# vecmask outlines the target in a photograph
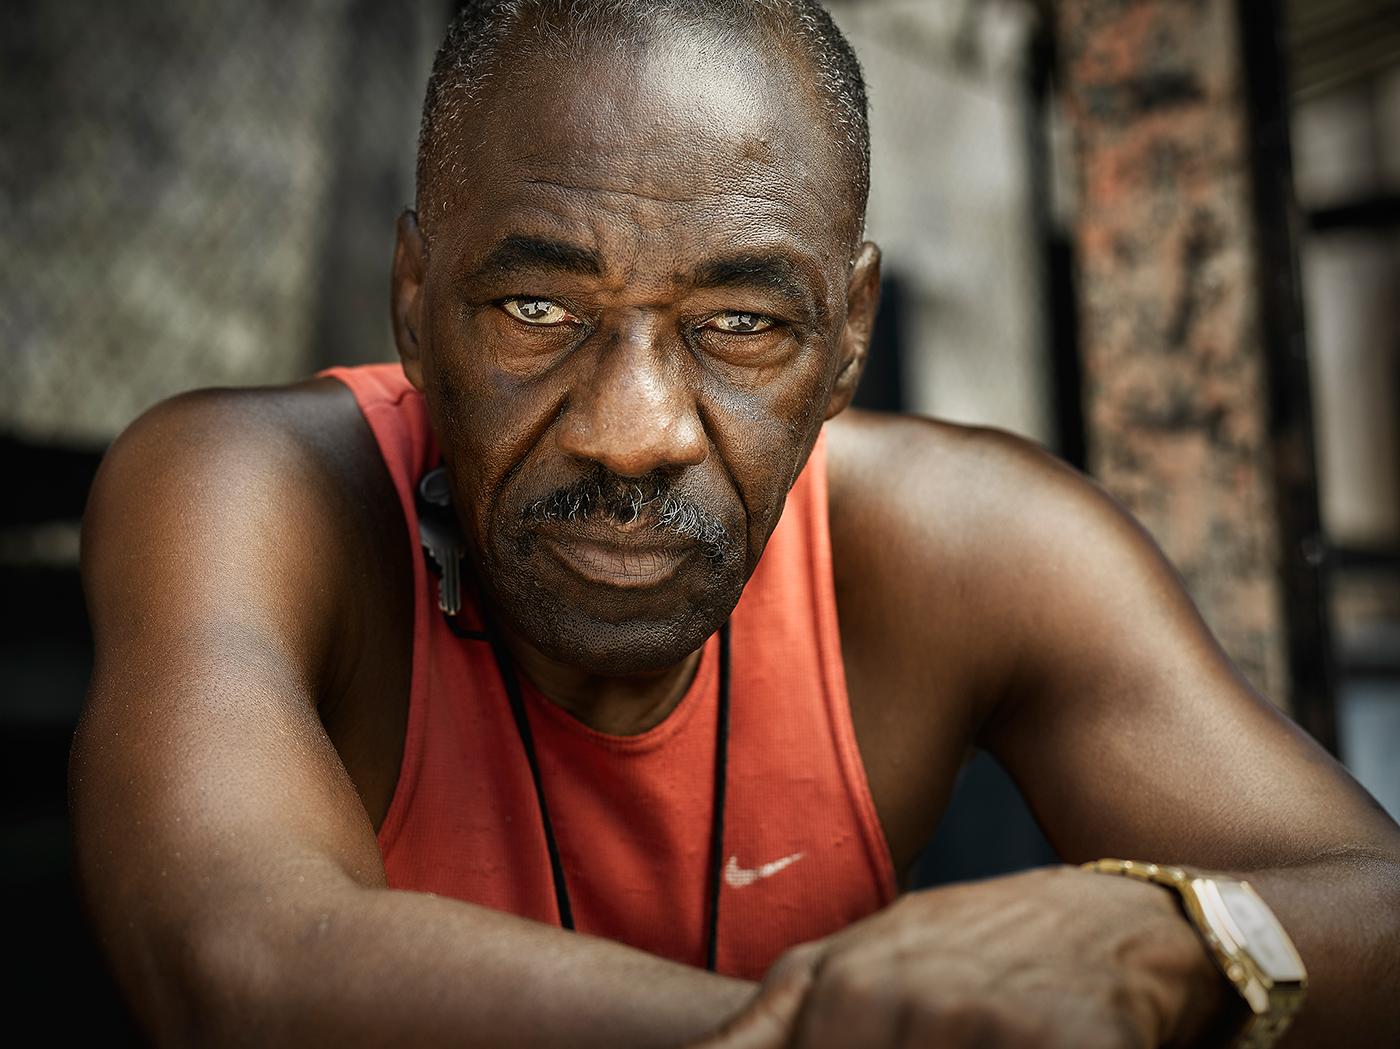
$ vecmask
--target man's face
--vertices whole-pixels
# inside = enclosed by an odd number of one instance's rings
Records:
[[[534,62],[501,77],[480,109],[463,121],[468,175],[424,221],[432,236],[426,272],[396,265],[396,300],[408,303],[406,371],[424,391],[487,598],[508,624],[546,656],[598,673],[620,674],[672,666],[698,647],[729,616],[769,537],[824,419],[848,400],[863,354],[878,260],[870,247],[851,270],[851,204],[841,164],[812,91],[787,61],[729,53],[716,62],[693,40],[652,46],[627,61]],[[848,280],[861,290],[848,325]]]

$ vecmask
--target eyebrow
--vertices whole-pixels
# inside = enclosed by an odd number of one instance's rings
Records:
[[[597,252],[552,240],[526,236],[511,236],[503,240],[483,261],[479,271],[512,272],[526,270],[552,270],[588,276],[601,276],[604,269],[602,258]]]
[[[802,279],[799,268],[784,254],[752,255],[745,254],[703,262],[684,282],[693,288],[748,288],[774,293],[798,305],[812,318],[823,314]],[[483,260],[478,272],[508,273],[526,271],[554,271],[601,278],[606,268],[603,258],[597,251],[546,238],[524,235],[513,235],[505,238]]]
[[[695,271],[691,279],[692,286],[704,288],[744,287],[777,293],[782,296],[811,306],[811,296],[802,282],[797,268],[787,257],[780,255],[752,256],[747,255],[711,261],[703,264]]]

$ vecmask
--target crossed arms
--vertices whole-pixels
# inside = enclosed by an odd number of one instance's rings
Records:
[[[84,540],[84,570],[98,643],[98,666],[71,767],[77,872],[101,945],[139,1019],[159,1044],[512,1045],[800,1046],[1209,1044],[1226,1036],[1238,1009],[1165,890],[1065,869],[906,896],[888,911],[784,958],[762,988],[460,902],[387,889],[374,833],[392,790],[407,693],[412,601],[403,518],[367,430],[342,389],[317,384],[299,389],[187,397],[152,412],[115,446],[94,490]],[[1400,1027],[1400,832],[1329,758],[1233,676],[1149,540],[1092,488],[1010,439],[916,423],[855,420],[830,426],[833,548],[852,710],[869,780],[897,866],[904,869],[941,809],[968,746],[992,748],[1022,785],[1050,839],[1067,862],[1111,854],[1244,873],[1277,912],[1308,963],[1313,989],[1291,1044],[1387,1042]]]

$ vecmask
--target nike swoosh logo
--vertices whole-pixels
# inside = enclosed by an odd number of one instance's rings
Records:
[[[761,879],[769,877],[802,859],[806,853],[800,852],[751,869],[739,868],[736,856],[730,856],[724,871],[724,881],[733,888],[746,887]]]

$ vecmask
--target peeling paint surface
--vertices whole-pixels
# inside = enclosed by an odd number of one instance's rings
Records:
[[[1245,108],[1233,8],[1223,0],[1160,0],[1125,3],[1108,0],[1065,0],[1057,13],[1065,106],[1076,137],[1081,206],[1076,231],[1089,471],[1149,529],[1181,574],[1207,622],[1244,675],[1272,700],[1286,706],[1288,683],[1281,589],[1276,566],[1278,538],[1269,452],[1264,364],[1258,325]]]

